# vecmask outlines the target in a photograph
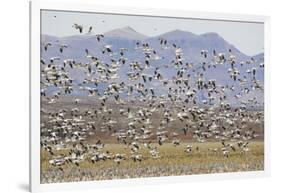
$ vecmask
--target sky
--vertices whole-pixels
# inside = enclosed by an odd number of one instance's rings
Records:
[[[210,32],[214,32],[217,33],[234,46],[244,53],[251,56],[263,52],[264,42],[264,25],[261,23],[239,22],[227,21],[211,20],[176,18],[160,17],[123,15],[77,12],[64,11],[42,10],[41,13],[41,33],[44,34],[62,37],[75,35],[79,32],[72,27],[74,23],[80,24],[87,28],[92,25],[93,29],[93,32],[97,34],[104,33],[114,29],[126,27],[128,26],[134,29],[134,30],[147,36],[156,36],[174,30],[179,30],[188,31],[198,35]]]

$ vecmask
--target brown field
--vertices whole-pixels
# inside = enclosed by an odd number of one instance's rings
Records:
[[[200,174],[230,172],[255,171],[262,170],[264,169],[264,157],[263,142],[253,142],[249,145],[250,151],[243,154],[239,152],[231,152],[228,158],[224,156],[219,152],[216,153],[208,151],[209,148],[216,148],[221,147],[220,143],[212,142],[208,143],[189,143],[194,147],[199,147],[199,150],[188,154],[184,151],[184,147],[188,144],[182,144],[176,147],[171,144],[165,144],[159,148],[159,155],[162,156],[158,159],[154,159],[150,157],[146,149],[142,146],[140,151],[144,156],[143,162],[135,162],[130,159],[126,160],[118,165],[111,160],[101,161],[93,164],[89,159],[83,162],[78,166],[73,164],[63,166],[63,171],[59,170],[48,163],[50,156],[46,151],[42,150],[41,153],[41,179],[42,183],[64,182],[78,181],[101,180],[115,179],[134,178],[146,177],[169,176]],[[114,153],[122,153],[129,155],[129,149],[117,144],[107,144],[104,149]],[[60,154],[62,152],[56,152],[56,154]]]

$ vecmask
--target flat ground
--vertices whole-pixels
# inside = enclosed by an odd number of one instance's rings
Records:
[[[150,156],[148,150],[143,146],[140,147],[140,152],[143,156],[143,160],[140,162],[129,159],[118,164],[111,160],[101,161],[93,164],[90,159],[87,159],[78,166],[71,164],[64,165],[61,170],[49,164],[48,161],[51,158],[49,153],[42,149],[41,154],[41,183],[68,182],[79,181],[102,180],[114,179],[135,178],[146,177],[169,176],[199,174],[229,172],[255,171],[264,169],[264,142],[255,141],[250,143],[249,147],[250,151],[242,154],[240,151],[231,151],[228,157],[224,156],[221,151],[213,152],[208,149],[213,148],[222,148],[221,143],[214,142],[202,143],[195,142],[182,144],[176,147],[171,144],[164,144],[158,148],[160,158],[154,159]],[[122,153],[130,157],[130,150],[123,145],[115,144],[106,144],[104,150],[104,151],[108,150],[112,153]],[[186,145],[192,145],[193,149],[191,153],[184,152]],[[55,156],[65,152],[56,151]],[[195,150],[197,146],[199,150]]]

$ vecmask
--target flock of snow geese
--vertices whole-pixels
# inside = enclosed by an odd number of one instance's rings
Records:
[[[264,68],[264,64],[253,58],[246,61],[238,62],[231,48],[224,53],[213,50],[202,49],[199,54],[203,62],[196,64],[189,63],[188,58],[184,58],[183,49],[174,43],[169,42],[169,39],[159,38],[160,51],[155,49],[145,42],[137,41],[134,50],[142,53],[143,60],[126,58],[127,48],[116,48],[105,43],[103,34],[96,34],[94,41],[100,44],[100,52],[111,62],[106,62],[86,48],[83,58],[90,62],[85,63],[69,58],[62,61],[61,57],[41,58],[41,97],[43,102],[41,109],[41,143],[42,151],[46,151],[51,157],[49,164],[63,171],[63,166],[72,164],[78,166],[86,159],[94,164],[101,161],[110,160],[118,164],[128,160],[140,162],[147,158],[140,153],[140,149],[145,149],[153,159],[160,159],[159,147],[166,143],[171,143],[176,148],[182,143],[189,143],[183,150],[190,157],[194,151],[200,152],[200,148],[192,143],[218,142],[222,145],[217,148],[209,148],[209,151],[224,156],[227,160],[232,152],[240,152],[244,154],[250,151],[249,143],[259,136],[255,129],[263,127],[263,111],[247,108],[260,105],[254,93],[259,92],[263,93],[263,81],[256,78],[257,71]],[[131,154],[113,153],[105,149],[108,135],[103,136],[103,132],[108,134],[115,140],[109,143],[119,143],[129,150]],[[224,74],[218,74],[218,76],[225,76],[228,81],[223,85],[214,78],[209,80],[205,75],[208,70],[217,68],[221,66],[228,66]],[[47,52],[51,49],[57,49],[62,55],[69,46],[61,43],[58,47],[52,42],[42,42],[42,52]],[[161,50],[169,50],[174,53],[170,64],[154,66],[153,62],[162,59]],[[75,23],[72,27],[80,33],[94,33],[91,25],[87,31],[83,25]],[[161,72],[161,68],[176,69],[176,72],[170,80]],[[128,71],[125,80],[119,78],[119,68],[128,65]],[[80,70],[84,75],[83,80],[79,81],[70,74],[74,70]],[[228,98],[232,95],[239,105],[232,105]],[[245,74],[240,72],[238,66],[248,66]],[[63,101],[70,98],[72,103],[63,105]],[[78,97],[77,92],[86,93],[86,97]],[[198,95],[203,92],[207,93],[206,97],[202,99]],[[59,108],[51,111],[51,106]]]

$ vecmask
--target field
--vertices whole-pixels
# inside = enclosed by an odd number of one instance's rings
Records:
[[[216,173],[227,172],[255,171],[263,170],[264,166],[264,159],[263,142],[256,141],[249,144],[250,152],[243,153],[236,151],[231,152],[228,157],[224,156],[221,152],[216,152],[210,151],[210,149],[221,148],[221,144],[216,142],[200,143],[195,142],[187,144],[182,144],[176,147],[171,144],[165,144],[159,147],[159,154],[161,157],[157,159],[153,159],[142,145],[140,151],[144,157],[142,161],[127,160],[118,164],[111,160],[101,161],[93,164],[90,159],[83,162],[78,166],[73,164],[69,165],[64,165],[61,170],[52,166],[48,162],[50,156],[47,151],[41,150],[41,180],[43,183],[79,181],[100,180],[117,179],[132,178],[147,177],[187,175],[194,174]],[[130,150],[122,145],[116,144],[106,144],[104,148],[105,152],[107,150],[113,153],[123,153],[129,156]],[[191,153],[187,153],[183,150],[186,145],[192,145],[194,149]],[[58,155],[63,152],[58,151],[54,153]]]

